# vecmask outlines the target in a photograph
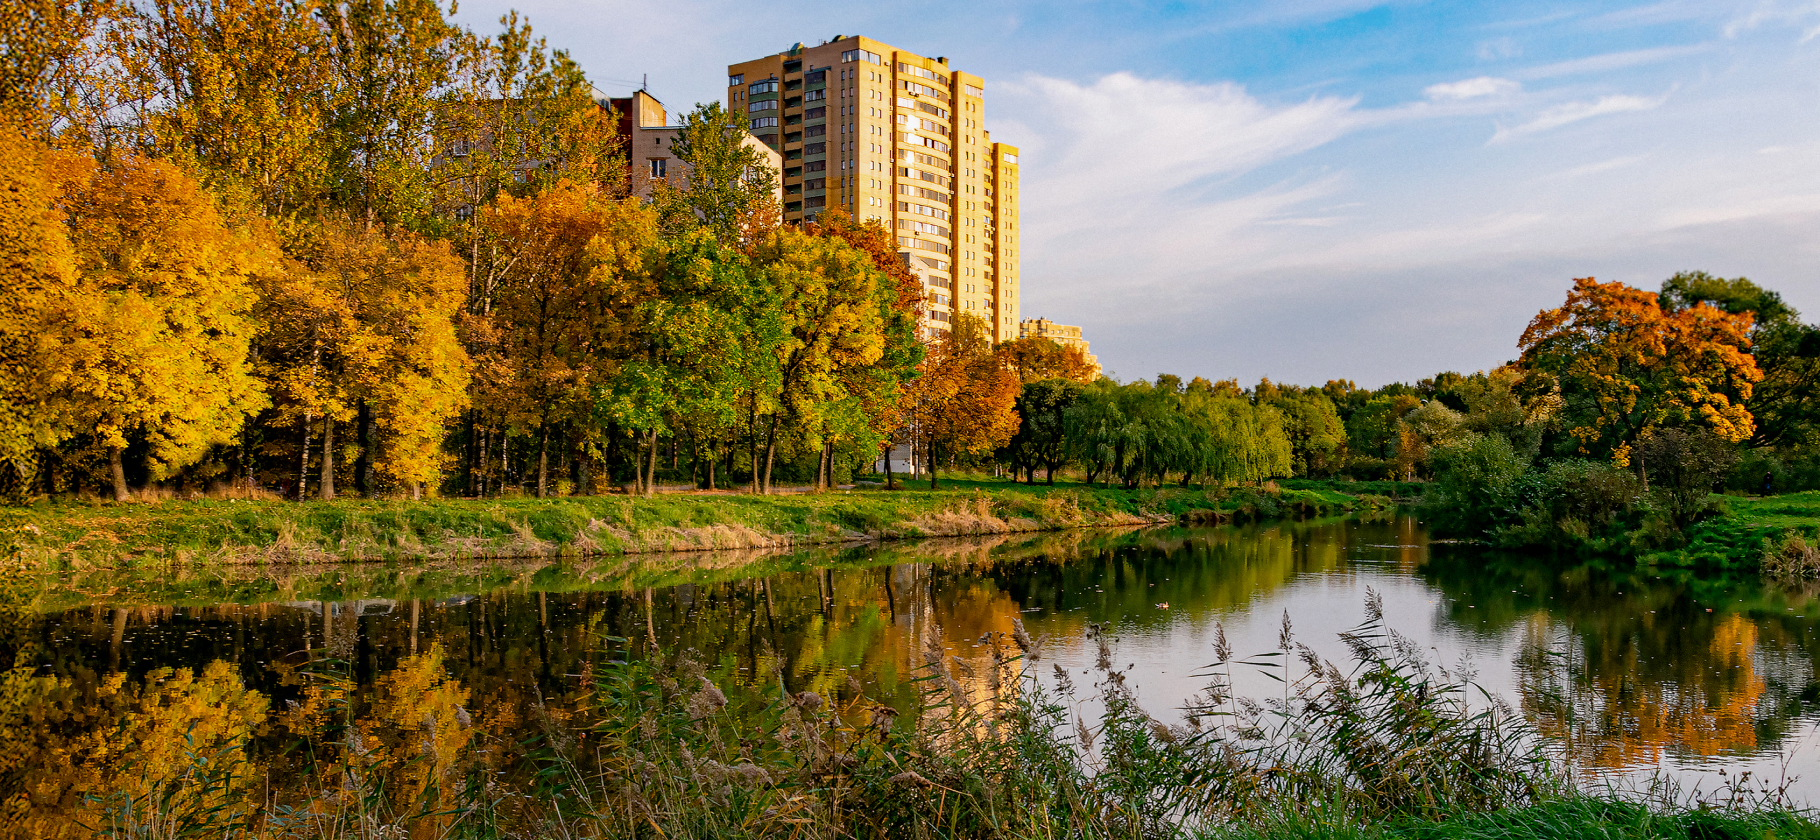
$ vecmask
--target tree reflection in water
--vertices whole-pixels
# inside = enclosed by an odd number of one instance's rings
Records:
[[[73,577],[47,581],[35,598],[61,608],[18,616],[20,638],[35,644],[29,686],[17,689],[5,743],[31,745],[10,763],[28,797],[13,804],[43,836],[72,836],[154,800],[217,816],[256,806],[291,820],[372,807],[390,813],[446,811],[475,756],[501,784],[516,778],[535,738],[585,720],[591,677],[613,658],[690,651],[737,709],[757,710],[784,692],[812,692],[838,705],[863,695],[913,714],[932,644],[943,649],[964,692],[988,697],[991,634],[1011,635],[1020,616],[1034,633],[1077,644],[1091,622],[1122,620],[1121,632],[1174,626],[1203,627],[1300,582],[1337,575],[1393,577],[1474,609],[1471,615],[1442,615],[1464,639],[1521,640],[1524,653],[1508,663],[1523,712],[1587,771],[1653,765],[1667,757],[1738,756],[1782,748],[1814,700],[1815,612],[1806,599],[1741,581],[1579,567],[1431,545],[1413,519],[1335,522],[1111,534],[1080,533],[792,554],[619,559],[593,566],[502,565],[477,572],[339,569],[256,586],[251,572],[149,581]]]

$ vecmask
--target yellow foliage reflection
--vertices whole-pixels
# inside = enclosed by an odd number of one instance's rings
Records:
[[[1622,638],[1573,640],[1563,655],[1537,653],[1550,643],[1551,627],[1544,613],[1532,616],[1528,631],[1530,652],[1519,691],[1525,712],[1544,734],[1563,743],[1570,761],[1584,771],[1603,771],[1658,764],[1669,755],[1709,756],[1752,751],[1758,746],[1757,723],[1766,686],[1753,657],[1758,641],[1758,627],[1738,614],[1723,616],[1710,629],[1710,640],[1701,646],[1651,656],[1633,641]]]

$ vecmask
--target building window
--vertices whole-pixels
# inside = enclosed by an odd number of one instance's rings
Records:
[[[882,57],[877,54],[868,51],[860,50],[849,50],[842,53],[842,63],[858,61],[862,60],[877,65],[882,65]]]
[[[778,107],[778,101],[773,99],[753,102],[748,106],[748,110],[752,113],[769,110],[776,110]]]
[[[774,127],[778,125],[778,117],[762,117],[751,120],[751,127],[754,129],[765,127]]]
[[[753,83],[749,88],[749,93],[756,94],[769,93],[778,91],[778,81],[774,79]]]
[[[826,111],[825,107],[812,108],[806,109],[803,116],[805,120],[821,119],[825,119]]]
[[[966,94],[975,98],[983,98],[984,93],[982,88],[970,84],[965,86]]]
[[[803,98],[803,102],[821,100],[826,99],[826,90],[824,89],[805,91]]]
[[[729,76],[729,86],[731,87],[740,85],[744,83],[744,78],[743,73]]]
[[[662,179],[666,178],[667,166],[667,158],[653,158],[649,160],[651,178],[656,179]]]
[[[809,143],[805,145],[801,151],[802,154],[824,154],[826,151],[826,142],[819,142],[817,143]]]

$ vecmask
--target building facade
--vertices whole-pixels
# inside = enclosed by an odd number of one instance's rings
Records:
[[[1082,329],[1077,326],[1059,324],[1047,319],[1037,318],[1022,321],[1019,326],[1019,338],[1047,338],[1065,347],[1078,348],[1097,374],[1100,369],[1097,359],[1090,351],[1090,344],[1083,336]]]
[[[929,304],[925,335],[944,333],[962,312],[983,318],[994,343],[1017,338],[1019,321],[1019,164],[1017,147],[993,142],[984,126],[985,81],[949,68],[945,57],[930,58],[863,37],[838,37],[813,48],[799,44],[784,52],[728,66],[727,106],[747,118],[751,134],[782,155],[784,221],[800,223],[833,208],[861,221],[876,220],[891,228],[908,263],[925,279]]]
[[[656,183],[667,182],[680,188],[687,185],[690,167],[674,155],[674,146],[680,126],[668,124],[667,111],[661,101],[641,89],[624,98],[599,98],[600,105],[610,109],[616,119],[629,170],[629,186],[633,194],[646,199],[652,197]],[[781,170],[782,157],[775,147],[759,140],[748,133],[742,144],[757,150],[774,171]],[[781,185],[775,197],[781,202],[783,195]]]

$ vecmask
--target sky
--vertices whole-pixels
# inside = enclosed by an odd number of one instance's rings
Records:
[[[1752,278],[1820,322],[1820,0],[1439,3],[1360,0],[1247,0],[1243,2],[937,2],[772,4],[707,0],[464,0],[457,19],[484,33],[514,7],[555,47],[568,50],[602,91],[621,96],[642,82],[674,112],[723,96],[727,64],[856,33],[930,56],[987,80],[986,126],[996,140],[1022,148],[1022,315],[1082,326],[1105,370],[1122,381],[1167,374],[1316,385],[1342,378],[1367,386],[1494,367],[1517,357],[1517,337],[1539,310],[1560,305],[1574,277],[1592,276],[1650,289],[1683,269]]]

